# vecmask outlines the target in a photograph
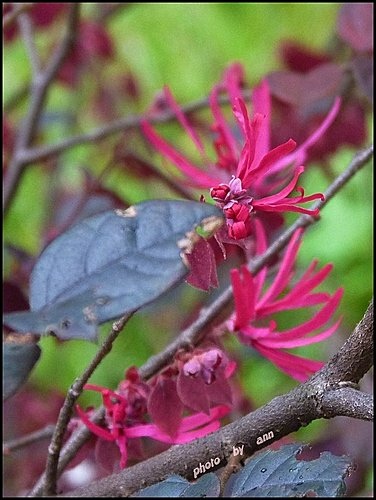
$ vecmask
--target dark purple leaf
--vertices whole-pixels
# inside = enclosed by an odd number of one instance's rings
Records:
[[[210,401],[215,404],[224,404],[230,406],[232,405],[232,392],[231,387],[228,381],[225,377],[223,371],[221,372],[216,372],[216,380],[211,384],[206,386],[206,391]]]
[[[357,146],[362,146],[367,136],[367,128],[365,111],[359,103],[348,101],[341,106],[341,110],[334,122],[320,139],[313,145],[309,149],[306,164],[311,161],[315,161],[324,163],[328,161],[330,155],[346,144]],[[324,118],[328,108],[318,113],[301,113],[302,109],[297,108],[291,105],[287,105],[276,99],[275,98],[273,107],[274,111],[272,134],[272,144],[276,146],[281,143],[292,137],[300,144],[306,140],[312,132],[316,130]],[[280,214],[268,214],[268,221],[270,215],[274,217]],[[279,227],[274,225],[273,230]]]
[[[219,478],[213,473],[207,473],[201,477],[194,483],[189,485],[189,487],[179,496],[184,497],[189,497],[193,498],[198,497],[219,497],[220,493],[220,485]]]
[[[314,51],[310,48],[300,45],[295,41],[285,41],[281,43],[280,51],[282,60],[289,70],[301,73],[306,73],[318,66],[324,63],[330,62],[330,59],[327,54]]]
[[[182,415],[183,406],[177,393],[176,386],[176,382],[171,379],[163,377],[160,377],[157,383],[151,392],[148,401],[148,411],[154,423],[164,432],[171,436],[175,436],[179,428]]]
[[[285,71],[279,71],[271,74],[267,77],[272,94],[284,102],[303,107],[308,106],[315,102],[333,97],[339,94],[343,75],[343,71],[341,67],[333,63],[325,63],[304,74]]]
[[[102,24],[85,20],[80,23],[76,40],[67,57],[58,72],[57,77],[60,82],[68,86],[72,87],[76,84],[81,73],[90,60],[97,61],[101,59],[105,60],[113,57],[114,53],[114,45],[111,37]]]
[[[50,25],[61,13],[66,12],[67,8],[69,4],[61,2],[62,3],[45,3],[42,5],[39,3],[33,3],[31,10],[31,16],[36,26],[44,27]]]
[[[16,311],[29,310],[28,302],[19,286],[9,281],[3,281],[3,312],[6,313]]]
[[[183,492],[189,487],[190,483],[185,479],[180,476],[176,475],[172,475],[165,480],[153,485],[143,489],[136,493],[130,496],[133,497],[174,497],[180,497]]]
[[[337,27],[337,31],[340,37],[355,50],[360,52],[373,50],[373,3],[344,3],[341,7],[338,19]]]
[[[40,356],[41,351],[34,339],[29,340],[29,337],[22,337],[22,342],[18,343],[6,340],[3,344],[3,399],[6,399],[14,394],[28,378],[30,372]]]
[[[197,236],[194,228],[208,219],[222,220],[222,214],[217,207],[204,203],[185,201],[156,200],[143,202],[124,211],[118,210],[106,212],[83,220],[58,237],[43,251],[32,272],[30,291],[30,312],[19,312],[6,315],[4,319],[5,324],[20,332],[51,333],[62,339],[81,338],[94,341],[97,334],[97,325],[131,312],[154,300],[182,279],[187,273],[186,253],[191,251]]]
[[[209,291],[212,288],[218,287],[218,282],[217,269],[215,257],[212,247],[205,239],[201,238],[195,246],[192,253],[187,255],[187,258],[190,265],[190,273],[186,281],[192,286],[205,291]]]
[[[359,87],[362,92],[368,99],[372,104],[373,100],[373,76],[374,72],[373,67],[373,58],[366,55],[359,55],[353,59],[352,64],[353,72],[357,83]]]
[[[188,407],[194,410],[199,412],[203,412],[209,415],[210,413],[210,407],[204,380],[200,377],[195,378],[191,376],[187,376],[181,371],[179,374],[177,381],[177,388],[178,394],[182,402]]]

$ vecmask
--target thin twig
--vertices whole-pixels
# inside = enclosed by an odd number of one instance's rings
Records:
[[[41,64],[39,56],[36,47],[32,20],[28,12],[22,12],[18,18],[18,22],[20,29],[21,34],[24,42],[25,49],[28,54],[32,73],[32,81],[36,81],[40,74],[41,68]]]
[[[3,454],[6,455],[16,450],[24,447],[35,442],[52,437],[54,431],[55,425],[48,425],[42,429],[36,431],[20,437],[7,442],[3,443]]]
[[[80,3],[73,3],[70,8],[65,36],[48,63],[44,71],[38,74],[33,80],[31,86],[31,92],[29,108],[25,118],[20,127],[13,154],[8,167],[4,180],[3,203],[3,210],[5,214],[17,188],[25,166],[24,157],[24,152],[31,144],[36,134],[39,119],[43,110],[48,90],[57,72],[67,55],[76,35],[79,13]]]
[[[232,474],[236,473],[240,470],[244,456],[239,454],[237,455],[231,454],[226,465],[221,472],[219,479],[220,483],[220,497],[223,497],[224,493],[225,487]]]
[[[117,14],[119,10],[126,8],[134,7],[136,3],[120,3],[116,2],[114,3],[103,3],[97,4],[99,8],[96,16],[95,17],[96,22],[103,25],[110,18]]]
[[[45,473],[44,496],[56,495],[56,485],[58,477],[58,465],[60,453],[66,429],[73,412],[73,408],[75,403],[82,391],[84,386],[87,382],[92,374],[107,354],[111,351],[113,343],[127,322],[133,314],[132,311],[114,323],[110,333],[97,352],[93,359],[80,377],[76,379],[69,390],[59,414],[53,437],[49,446]]]
[[[74,431],[72,435],[63,447],[60,454],[57,471],[58,477],[62,474],[65,468],[76,455],[78,450],[87,442],[92,435],[91,431],[85,426],[83,425]],[[46,472],[44,472],[37,481],[32,490],[28,493],[28,497],[37,497],[42,496],[46,479]],[[99,425],[103,420],[105,413],[104,407],[102,405],[91,418],[92,422]]]
[[[21,158],[24,165],[43,160],[53,155],[59,154],[68,149],[78,145],[90,143],[95,143],[117,133],[140,128],[141,122],[145,119],[145,115],[127,115],[127,116],[113,121],[103,126],[96,128],[91,131],[84,134],[65,139],[59,143],[46,146],[36,147],[23,150]],[[154,124],[167,123],[176,119],[176,114],[171,110],[166,110],[152,116],[148,117],[148,122]],[[181,107],[183,113],[187,114],[207,108],[209,105],[209,98],[202,98]],[[228,104],[230,99],[226,96],[220,96],[218,100],[220,104]],[[248,94],[244,93],[245,98]]]
[[[13,10],[9,12],[3,16],[3,30],[8,27],[13,23],[14,23],[19,15],[24,12],[29,10],[32,7],[33,3],[21,3],[19,4],[13,3]]]

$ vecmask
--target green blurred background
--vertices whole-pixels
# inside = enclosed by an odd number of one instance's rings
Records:
[[[340,3],[262,3],[160,4],[133,4],[116,13],[107,24],[116,46],[116,57],[101,70],[101,76],[110,80],[130,70],[138,80],[143,95],[136,109],[125,102],[118,116],[133,112],[144,112],[163,85],[168,84],[177,100],[183,104],[206,96],[231,61],[239,61],[244,65],[249,83],[255,84],[268,72],[279,69],[278,48],[281,41],[287,39],[299,41],[314,49],[324,49],[331,40]],[[372,294],[372,184],[371,171],[369,165],[324,209],[321,222],[307,232],[299,259],[303,266],[317,257],[322,265],[332,261],[335,267],[325,287],[328,292],[344,285],[345,293],[339,312],[344,317],[341,330],[336,337],[319,346],[301,349],[301,353],[324,360],[338,348],[364,313]],[[158,352],[180,329],[179,319],[174,315],[175,306],[171,295],[134,317],[115,344],[113,349],[92,377],[91,382],[115,388],[129,365],[139,366],[152,354]],[[49,205],[50,182],[40,165],[34,165],[28,169],[13,205],[4,223],[4,239],[36,255],[40,252],[41,231]],[[98,346],[81,341],[58,343],[54,338],[42,338],[41,343],[43,354],[28,383],[46,393],[56,387],[65,392],[96,352]],[[232,344],[242,363],[238,381],[257,406],[296,385],[289,378],[280,373],[268,362],[249,351],[241,350],[235,340]],[[86,100],[90,99],[92,81],[84,81],[78,90],[68,90],[57,83],[49,94],[48,107],[49,111],[64,112],[79,108],[78,121],[73,129],[57,121],[49,123],[43,133],[49,142],[57,142],[66,135],[88,131],[102,122],[84,107]],[[106,144],[75,147],[62,155],[58,182],[74,186],[82,181],[80,166],[89,166],[93,172],[101,171],[107,160],[109,139]],[[5,48],[4,55],[4,97],[6,102],[27,81],[29,70],[22,43],[17,41]],[[108,182],[120,194],[135,202],[150,197],[158,197],[156,190],[133,179],[126,181],[115,176]],[[312,165],[304,176],[304,184],[307,193],[326,190],[328,183],[321,170]],[[332,168],[339,174],[348,164],[355,151],[343,149],[333,157]],[[180,290],[183,303],[197,303],[206,294]],[[311,441],[321,422],[301,431],[301,437]],[[99,401],[91,393],[80,398],[83,405]],[[93,4],[83,4],[83,15],[90,15],[97,7]],[[44,51],[46,36],[42,32],[37,45]],[[102,335],[109,330],[109,324],[101,327]],[[20,117],[25,109],[26,101],[18,111]]]

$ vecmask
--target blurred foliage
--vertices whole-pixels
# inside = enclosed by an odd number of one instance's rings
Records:
[[[294,38],[317,48],[327,43],[334,26],[339,4],[315,4],[235,3],[182,4],[158,4],[138,5],[123,16],[117,16],[112,25],[112,30],[125,63],[135,71],[142,83],[147,95],[151,96],[165,84],[169,85],[178,99],[183,101],[201,97],[207,93],[229,62],[238,60],[244,64],[248,76],[252,83],[256,83],[265,73],[278,68],[278,45],[282,38]]]
[[[249,82],[255,84],[268,72],[279,69],[278,48],[281,41],[287,38],[303,42],[314,50],[331,44],[339,3],[264,3],[148,4],[127,4],[127,8],[120,8],[107,22],[116,47],[116,58],[100,67],[99,77],[104,85],[123,73],[132,72],[142,92],[139,102],[131,104],[125,101],[117,116],[146,110],[163,85],[168,84],[179,102],[184,103],[204,97],[229,63],[236,60],[244,65]],[[339,311],[344,317],[342,328],[344,338],[348,335],[364,312],[372,293],[371,172],[367,167],[326,207],[318,224],[307,231],[299,258],[304,266],[317,257],[321,266],[333,261],[335,267],[328,282],[332,291],[340,286],[345,286],[345,295]],[[53,202],[51,182],[58,182],[68,186],[80,186],[83,166],[95,173],[101,172],[109,159],[111,140],[72,148],[60,156],[56,169],[55,181],[50,181],[39,164],[28,168],[4,224],[4,241],[17,245],[36,256],[42,249],[42,229]],[[136,315],[116,342],[112,351],[95,373],[90,382],[115,388],[129,365],[139,366],[179,331],[171,332],[165,326],[179,325],[174,316],[179,307],[170,304],[166,312],[160,305],[166,306],[166,302],[159,301],[155,308]],[[104,122],[89,106],[93,82],[85,79],[80,87],[70,90],[59,84],[55,85],[48,98],[48,113],[44,115],[43,130],[47,142],[54,143],[73,134],[86,132]],[[42,338],[42,356],[28,382],[44,391],[57,387],[64,393],[97,351],[97,345],[79,341],[60,343],[51,338]],[[259,406],[296,384],[250,350],[232,344],[242,363],[239,377],[247,395]],[[18,40],[4,48],[4,96],[5,102],[28,82],[30,72],[22,42]],[[105,182],[132,203],[149,197],[170,196],[157,184],[139,182],[114,170]],[[321,169],[313,165],[303,176],[307,193],[326,189],[330,182]],[[344,171],[355,151],[343,150],[333,157],[330,167],[335,174]],[[321,359],[327,358],[322,347],[313,346],[301,351]],[[83,14],[95,12],[97,4],[84,4]],[[97,402],[95,396],[84,394],[82,403]],[[61,24],[57,23],[54,36],[61,36]],[[189,307],[180,322],[185,321],[191,314]],[[101,330],[103,335],[111,328],[106,324]],[[25,111],[25,101],[19,109]],[[18,110],[13,118],[20,118]]]

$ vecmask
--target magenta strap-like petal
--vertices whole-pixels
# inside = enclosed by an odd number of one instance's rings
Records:
[[[281,293],[287,285],[291,276],[291,271],[294,265],[297,253],[301,244],[301,237],[304,230],[300,228],[295,231],[289,243],[279,268],[279,270],[272,284],[257,305],[257,310],[271,301]]]
[[[215,86],[210,94],[209,98],[209,102],[213,116],[215,120],[215,127],[220,129],[227,146],[235,162],[238,157],[238,149],[237,144],[231,129],[230,128],[225,119],[221,109],[218,103],[218,88],[219,87]]]
[[[263,356],[267,358],[281,370],[298,381],[303,382],[310,376],[322,367],[325,363],[300,357],[284,351],[263,347],[258,344],[255,347]]]
[[[205,153],[204,147],[200,139],[193,128],[189,123],[186,117],[177,103],[174,98],[171,92],[167,86],[165,86],[164,91],[165,97],[172,110],[174,111],[179,122],[192,140],[206,161],[207,159]]]
[[[190,180],[192,185],[201,188],[209,188],[218,184],[218,180],[212,177],[191,163],[182,155],[177,151],[166,141],[156,134],[151,126],[144,120],[141,125],[143,132],[147,138],[160,153],[167,158]]]
[[[243,66],[239,63],[233,63],[225,71],[223,80],[223,84],[230,98],[231,105],[235,106],[237,102],[237,99],[242,98],[241,89],[241,84],[244,79],[244,70]]]
[[[256,255],[260,255],[267,250],[267,243],[266,234],[263,225],[259,219],[255,217],[254,221],[256,236]],[[268,273],[268,266],[264,266],[258,273],[254,279],[255,292],[254,292],[256,299],[256,304],[258,301],[258,299],[261,295],[262,289],[265,282],[266,277]]]
[[[278,312],[302,308],[309,307],[325,303],[329,300],[330,296],[328,293],[320,292],[321,293],[305,294],[306,295],[294,294],[293,296],[289,294],[283,297],[283,298],[263,307],[258,310],[258,314],[261,318]]]
[[[324,340],[335,333],[342,319],[340,319],[326,330],[320,333],[310,337],[304,337],[292,340],[286,340],[282,331],[279,338],[266,338],[259,342],[264,346],[272,348],[293,348],[300,347],[320,342]]]
[[[94,423],[89,419],[87,415],[79,406],[80,405],[76,405],[76,410],[79,416],[88,429],[92,432],[99,437],[108,441],[114,441],[115,439],[111,432],[101,427]]]
[[[221,418],[229,413],[230,409],[224,405],[220,405],[210,409],[210,416],[202,412],[192,415],[183,418],[180,426],[179,431],[185,432],[208,423],[214,420]]]
[[[255,304],[256,298],[254,294],[255,292],[252,275],[246,266],[242,266],[241,272],[236,269],[232,269],[230,273],[233,291],[236,313],[236,328],[240,329],[248,324],[248,322],[254,319],[255,311]]]
[[[277,333],[271,333],[269,338],[278,338],[283,335],[284,340],[291,340],[303,337],[303,336],[307,335],[317,329],[322,327],[331,318],[338,306],[343,294],[343,289],[339,288],[327,303],[324,307],[323,307],[309,320],[296,327]]]
[[[258,200],[254,200],[254,206],[260,207],[264,205],[269,205],[277,203],[283,200],[288,201],[286,198],[294,189],[300,176],[304,171],[304,166],[300,166],[295,169],[293,178],[284,188],[277,193],[273,195],[262,198]]]
[[[276,302],[280,305],[286,305],[288,308],[288,303],[295,304],[299,307],[303,307],[311,305],[320,301],[319,296],[328,297],[327,294],[315,294],[312,296],[317,296],[312,303],[311,299],[312,295],[308,295],[311,291],[324,281],[331,271],[333,266],[329,263],[317,273],[311,277],[308,277],[307,271],[294,286],[292,290],[282,299]],[[269,310],[267,306],[263,312],[265,314],[270,314],[270,312],[275,312],[275,310]]]
[[[284,157],[296,148],[296,143],[293,139],[289,139],[289,140],[282,144],[274,148],[265,155],[260,162],[257,167],[252,169],[253,175],[253,179],[256,180],[262,175],[266,174],[272,165],[280,159]]]
[[[252,94],[253,112],[255,114],[257,113],[264,116],[256,146],[254,162],[255,164],[259,164],[264,156],[267,154],[270,149],[270,135],[271,129],[270,125],[271,119],[271,100],[268,82],[265,78],[261,83],[261,84],[255,87]]]

